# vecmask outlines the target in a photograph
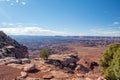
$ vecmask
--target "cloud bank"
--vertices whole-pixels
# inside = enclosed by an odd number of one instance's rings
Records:
[[[101,36],[99,35],[103,36],[101,35],[106,36],[120,36],[120,28],[118,26],[118,30],[105,29],[91,29],[90,32],[94,34],[96,35],[94,36]]]
[[[24,1],[26,0],[0,0],[0,2],[4,2],[8,3],[12,6],[16,4],[26,5],[26,1],[28,0]]]
[[[71,31],[72,32],[68,32],[68,30],[64,31],[66,30],[61,31],[46,29],[42,28],[44,27],[39,27],[39,24],[27,23],[22,23],[18,22],[20,23],[16,23],[8,22],[10,23],[6,22],[1,22],[0,25],[1,26],[3,27],[0,27],[0,30],[3,31],[9,35],[24,35],[39,36],[54,36],[58,35],[65,36],[120,36],[120,26],[117,24],[116,23],[112,25],[108,25],[107,27],[103,26],[104,27],[95,28],[88,30],[88,32],[86,33],[82,33],[81,35],[81,32],[75,33]]]
[[[11,27],[7,28],[0,28],[1,31],[3,31],[9,35],[29,35],[34,36],[32,35],[39,36],[49,36],[62,35],[66,35],[66,33],[57,31],[49,30],[38,27]]]

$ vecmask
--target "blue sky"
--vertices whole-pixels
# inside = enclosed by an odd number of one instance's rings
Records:
[[[120,0],[0,0],[0,30],[2,30],[8,34],[11,35],[53,35],[51,36],[58,35],[65,35],[89,36],[120,36]]]

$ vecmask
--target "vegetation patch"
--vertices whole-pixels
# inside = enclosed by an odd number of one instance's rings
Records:
[[[102,74],[104,75],[107,80],[120,80],[120,44],[115,43],[110,45],[109,45],[108,49],[103,53],[102,58],[99,63],[100,65]]]

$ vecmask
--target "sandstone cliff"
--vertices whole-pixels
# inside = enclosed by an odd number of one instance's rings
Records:
[[[0,55],[1,59],[3,57],[12,57],[21,58],[28,57],[28,54],[27,47],[22,45],[23,44],[20,44],[15,40],[8,36],[2,31],[0,31]]]

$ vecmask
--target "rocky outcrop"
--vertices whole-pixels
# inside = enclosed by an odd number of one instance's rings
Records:
[[[35,70],[35,64],[29,63],[31,62],[30,59],[25,58],[19,59],[14,58],[10,57],[8,57],[0,59],[0,65],[6,65],[11,67],[20,69],[26,72],[29,72]]]
[[[92,58],[85,57],[83,58],[82,58],[77,62],[78,66],[80,64],[87,68],[89,70],[93,70],[94,68],[99,66],[98,63],[92,60],[90,59]]]
[[[91,71],[96,67],[98,67],[98,63],[86,58],[81,58],[83,57],[79,58],[78,57],[76,54],[63,54],[59,55],[57,54],[53,54],[52,56],[51,54],[47,61],[45,61],[46,63],[51,64],[61,69],[63,69],[67,71],[68,73],[72,73],[76,72],[85,74],[86,73],[90,72]]]
[[[22,64],[26,64],[31,62],[30,59],[26,58],[19,59],[22,61]]]
[[[6,57],[10,57],[23,58],[28,57],[28,54],[27,47],[22,45],[23,44],[20,44],[15,40],[5,34],[4,32],[0,31],[0,58]]]
[[[62,55],[64,54],[59,55],[55,54],[56,55],[51,55],[47,61],[46,62],[46,63],[51,64],[61,69],[63,69],[71,73],[72,73],[76,66],[76,62],[78,61],[77,55],[73,54],[66,54]]]
[[[96,72],[94,72],[91,70],[88,69],[87,67],[83,66],[83,64],[76,64],[77,62],[74,64],[73,63],[75,59],[73,59],[73,54],[72,57],[70,57],[71,55],[62,55],[62,56],[66,56],[66,58],[64,57],[64,59],[61,58],[58,60],[57,57],[56,58],[57,60],[55,60],[55,63],[54,63],[54,60],[52,60],[53,62],[50,62],[49,64],[47,64],[44,62],[44,60],[41,59],[31,59],[32,60],[25,58],[24,59],[15,59],[15,58],[12,58],[11,57],[9,58],[7,57],[7,58],[5,58],[4,60],[3,59],[2,60],[0,59],[2,61],[8,62],[8,61],[13,61],[8,63],[8,64],[6,64],[7,66],[15,68],[15,69],[17,68],[21,70],[19,73],[19,75],[16,78],[15,80],[102,80],[102,79],[104,80],[102,77],[99,77],[100,76],[100,74],[98,74],[98,72],[96,73]],[[62,65],[63,67],[62,69],[60,69],[54,65],[52,63],[57,64],[59,66],[59,65]],[[63,61],[68,61],[68,63],[66,62],[66,64],[68,64],[67,66],[62,64]],[[19,64],[18,61],[22,61]],[[74,55],[74,58],[75,58],[75,55]],[[30,60],[30,63],[29,63],[29,60]],[[69,63],[69,61],[72,63]],[[74,66],[77,66],[74,68]],[[60,64],[57,63],[59,62]],[[71,60],[69,60],[70,58]],[[72,62],[71,60],[73,60]],[[50,65],[51,63],[52,65]],[[15,61],[18,60],[18,61]],[[73,72],[73,73],[70,73]],[[71,71],[71,70],[73,70]],[[11,59],[10,59],[11,58]],[[71,58],[72,58],[72,59]],[[68,63],[69,63],[69,64]]]
[[[6,58],[1,58],[0,61],[0,65],[5,65],[14,63],[15,64],[21,64],[22,63],[20,59],[16,59],[13,57],[4,57]]]
[[[20,74],[22,75],[18,78],[23,78],[27,77],[28,74],[26,72],[21,72]]]
[[[77,65],[78,66],[74,69],[77,71],[83,73],[88,73],[89,71],[89,69],[88,69],[82,65],[81,64]]]
[[[23,69],[25,72],[29,72],[35,70],[35,64],[25,64]]]
[[[2,65],[6,66],[17,69],[21,70],[20,75],[21,76],[19,76],[14,80],[24,80],[24,77],[25,79],[28,75],[28,73],[34,72],[36,69],[36,67],[34,63],[31,63],[31,60],[27,58],[17,59],[13,57],[4,57],[6,58],[1,58],[0,61],[0,66],[4,66]]]

